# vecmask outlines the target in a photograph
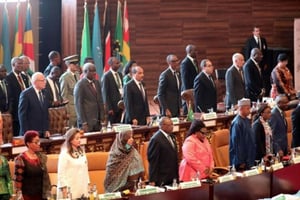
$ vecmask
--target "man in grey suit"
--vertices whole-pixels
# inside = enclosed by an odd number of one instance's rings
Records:
[[[73,91],[76,83],[79,79],[78,68],[78,64],[79,60],[78,55],[73,55],[68,57],[64,58],[65,64],[66,64],[68,68],[66,72],[61,76],[59,80],[60,84],[61,91],[61,95],[64,101],[68,101],[69,102],[66,106],[68,114],[69,119],[69,123],[68,124],[69,128],[73,127],[77,127],[77,119],[75,109]]]
[[[75,108],[77,116],[78,123],[78,127],[83,129],[86,132],[97,131],[101,130],[101,122],[104,118],[104,109],[102,97],[101,90],[100,82],[95,80],[96,70],[95,65],[91,63],[85,63],[83,69],[84,77],[75,85],[74,92]]]
[[[112,123],[120,123],[122,114],[122,110],[118,107],[118,102],[122,99],[123,95],[123,88],[122,79],[123,79],[122,75],[118,70],[120,67],[120,61],[115,57],[110,57],[108,61],[108,65],[110,66],[110,70],[106,72],[103,76],[102,81],[102,90],[104,103],[105,103],[108,116],[108,120]]]
[[[226,103],[226,108],[228,109],[232,106],[236,107],[238,100],[243,98],[244,96],[245,98],[245,87],[243,73],[244,56],[243,55],[239,53],[235,53],[234,55],[233,53],[232,59],[233,65],[227,70],[225,75],[226,89],[226,95],[225,99]]]
[[[179,61],[176,55],[171,55],[167,56],[166,60],[168,64],[168,68],[160,74],[157,94],[160,105],[161,113],[162,116],[174,117],[178,117],[180,115],[181,103],[180,89],[181,87],[180,75],[177,71]]]

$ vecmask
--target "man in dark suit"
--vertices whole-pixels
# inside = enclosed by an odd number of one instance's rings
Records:
[[[197,75],[194,81],[194,94],[195,110],[199,112],[205,112],[205,113],[209,112],[209,109],[213,109],[214,112],[218,111],[217,110],[217,95],[216,86],[213,79],[211,75],[213,74],[214,68],[210,60],[206,59],[203,59],[200,64],[202,71],[201,73]]]
[[[122,99],[123,95],[123,86],[122,79],[123,79],[122,75],[118,70],[120,67],[120,61],[115,57],[110,57],[108,60],[108,65],[110,66],[110,70],[106,72],[103,76],[102,81],[102,91],[104,104],[106,105],[107,112],[108,116],[108,120],[112,123],[120,123],[122,114],[122,110],[118,107],[118,102]]]
[[[46,79],[47,81],[45,90],[48,92],[49,96],[50,99],[49,99],[51,107],[55,107],[60,106],[63,104],[63,99],[61,95],[59,80],[61,73],[61,69],[58,67],[56,66],[52,68],[49,75],[48,75]]]
[[[287,132],[287,122],[285,118],[285,114],[284,111],[287,110],[288,99],[286,95],[282,94],[277,96],[275,100],[276,104],[276,106],[272,109],[270,121],[269,122],[272,130],[273,142],[273,150],[275,154],[279,154],[279,156],[282,156],[287,155],[288,151]]]
[[[292,113],[291,120],[292,118],[292,128],[293,126],[292,133],[292,142],[291,147],[293,148],[300,147],[300,102],[298,105]]]
[[[51,51],[48,55],[49,60],[49,64],[44,71],[44,74],[46,78],[49,74],[51,70],[54,66],[58,66],[59,67],[61,63],[61,57],[59,52],[55,51]]]
[[[9,111],[9,103],[8,90],[9,92],[7,81],[5,79],[7,75],[7,71],[4,65],[0,65],[0,110],[3,114],[4,113]]]
[[[261,37],[260,32],[260,28],[256,26],[254,26],[252,34],[253,34],[246,42],[245,49],[244,47],[244,52],[245,60],[248,60],[251,56],[251,51],[253,48],[257,48],[260,49],[263,56],[259,64],[263,78],[264,84],[266,88],[266,92],[268,93],[271,87],[270,80],[270,76],[272,69],[273,66],[268,66],[267,58],[267,53],[268,49],[267,42],[265,38]]]
[[[225,102],[227,110],[228,109],[232,107],[236,107],[238,100],[242,99],[245,95],[245,88],[243,75],[243,71],[244,57],[243,55],[239,53],[235,53],[234,55],[233,53],[232,59],[233,65],[227,70],[225,75],[226,91]]]
[[[168,185],[172,184],[174,178],[178,183],[178,154],[177,150],[176,137],[172,134],[173,130],[173,122],[167,117],[162,117],[159,123],[159,130],[151,137],[148,148],[147,152],[147,156],[149,163],[149,181],[151,185],[161,186],[164,185]]]
[[[248,97],[252,102],[256,102],[257,100],[261,101],[265,93],[265,89],[263,83],[263,79],[261,71],[259,64],[262,58],[262,54],[260,50],[257,48],[255,48],[251,50],[251,56],[246,62],[243,67],[245,83],[246,95],[247,99]]]
[[[171,55],[167,56],[166,60],[168,64],[168,68],[160,74],[157,94],[160,105],[161,113],[162,116],[174,117],[178,117],[180,115],[181,103],[181,98],[180,91],[181,85],[180,76],[177,71],[178,63],[179,61],[176,55]]]
[[[23,69],[23,60],[18,57],[15,57],[11,59],[12,70],[8,75],[6,78],[7,83],[9,86],[9,90],[8,95],[9,93],[9,99],[11,106],[11,112],[13,120],[13,126],[14,136],[18,136],[20,131],[19,119],[18,115],[18,111],[19,99],[20,93],[28,87],[28,81],[26,77],[26,76],[21,73]]]
[[[94,131],[98,131],[102,129],[101,123],[104,119],[104,109],[100,83],[99,81],[95,80],[96,70],[95,65],[91,63],[85,63],[83,69],[84,77],[80,81],[76,83],[74,90],[74,94],[75,108],[77,116],[77,123],[80,128],[87,132]]]
[[[182,81],[181,91],[186,91],[184,90],[192,89],[194,84],[194,80],[197,75],[199,72],[200,71],[198,67],[197,56],[197,49],[195,45],[192,45],[190,44],[186,46],[186,56],[182,61],[180,67],[181,83]],[[186,102],[184,102],[183,107],[184,114],[187,114],[188,111]]]
[[[20,135],[24,135],[27,130],[34,130],[38,131],[41,138],[48,137],[50,136],[49,129],[49,114],[48,110],[49,106],[49,99],[47,91],[43,91],[46,85],[46,80],[44,76],[41,72],[35,72],[32,77],[32,86],[25,90],[20,94],[20,101],[18,109],[20,125]]]
[[[124,86],[124,92],[125,114],[125,123],[136,125],[145,125],[150,123],[150,116],[146,90],[142,82],[142,81],[144,77],[144,70],[140,66],[136,66],[132,68],[132,73],[133,79],[128,82],[129,83]]]

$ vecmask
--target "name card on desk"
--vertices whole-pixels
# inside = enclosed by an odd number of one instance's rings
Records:
[[[204,123],[206,127],[211,127],[216,126],[216,120],[211,120],[207,121],[203,121],[203,123]]]
[[[184,189],[190,188],[199,187],[201,186],[201,182],[199,181],[191,181],[187,182],[183,182],[179,184],[179,188]]]
[[[217,116],[216,112],[209,112],[211,113],[206,113],[202,114],[204,120],[209,120],[218,118],[217,117]]]
[[[132,130],[132,128],[130,124],[124,124],[122,125],[114,126],[113,128],[115,132],[120,132],[125,131]]]
[[[174,117],[172,119],[171,117],[171,121],[174,123],[172,124],[179,124],[180,122],[179,118],[178,117]]]
[[[230,175],[226,175],[219,177],[218,176],[218,181],[221,183],[229,181],[235,180],[235,175],[234,177],[231,173]]]
[[[122,197],[120,192],[114,192],[116,193],[111,193],[99,194],[99,199],[103,200],[107,200],[121,198]]]
[[[27,147],[25,146],[21,146],[19,147],[13,147],[12,149],[12,153],[13,155],[18,154],[19,154],[26,151],[27,149]]]
[[[150,194],[157,193],[158,193],[158,188],[156,187],[148,187],[150,188],[139,189],[137,190],[135,195],[137,196]]]
[[[273,164],[271,167],[274,172],[275,171],[283,168],[284,167],[282,163],[280,162],[281,163]]]
[[[300,163],[300,157],[299,156],[294,158],[293,157],[292,161],[295,165],[296,164]]]
[[[243,172],[244,176],[246,177],[256,175],[260,174],[259,173],[258,169],[251,169],[253,170],[248,170]]]

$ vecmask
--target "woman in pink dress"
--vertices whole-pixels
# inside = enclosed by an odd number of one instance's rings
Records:
[[[203,122],[199,120],[194,120],[191,125],[189,130],[186,136],[186,138],[183,144],[182,149],[183,158],[180,164],[179,171],[180,181],[190,181],[196,178],[207,178],[211,173],[214,166],[214,162],[211,147],[207,139],[205,134],[207,131]]]

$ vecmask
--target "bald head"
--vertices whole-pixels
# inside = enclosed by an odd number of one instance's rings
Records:
[[[35,72],[32,76],[31,81],[32,84],[35,89],[40,90],[44,89],[46,85],[46,80],[43,74],[44,73],[39,72]]]
[[[186,46],[186,54],[192,57],[192,58],[196,58],[197,50],[196,46],[191,44],[190,44]]]

